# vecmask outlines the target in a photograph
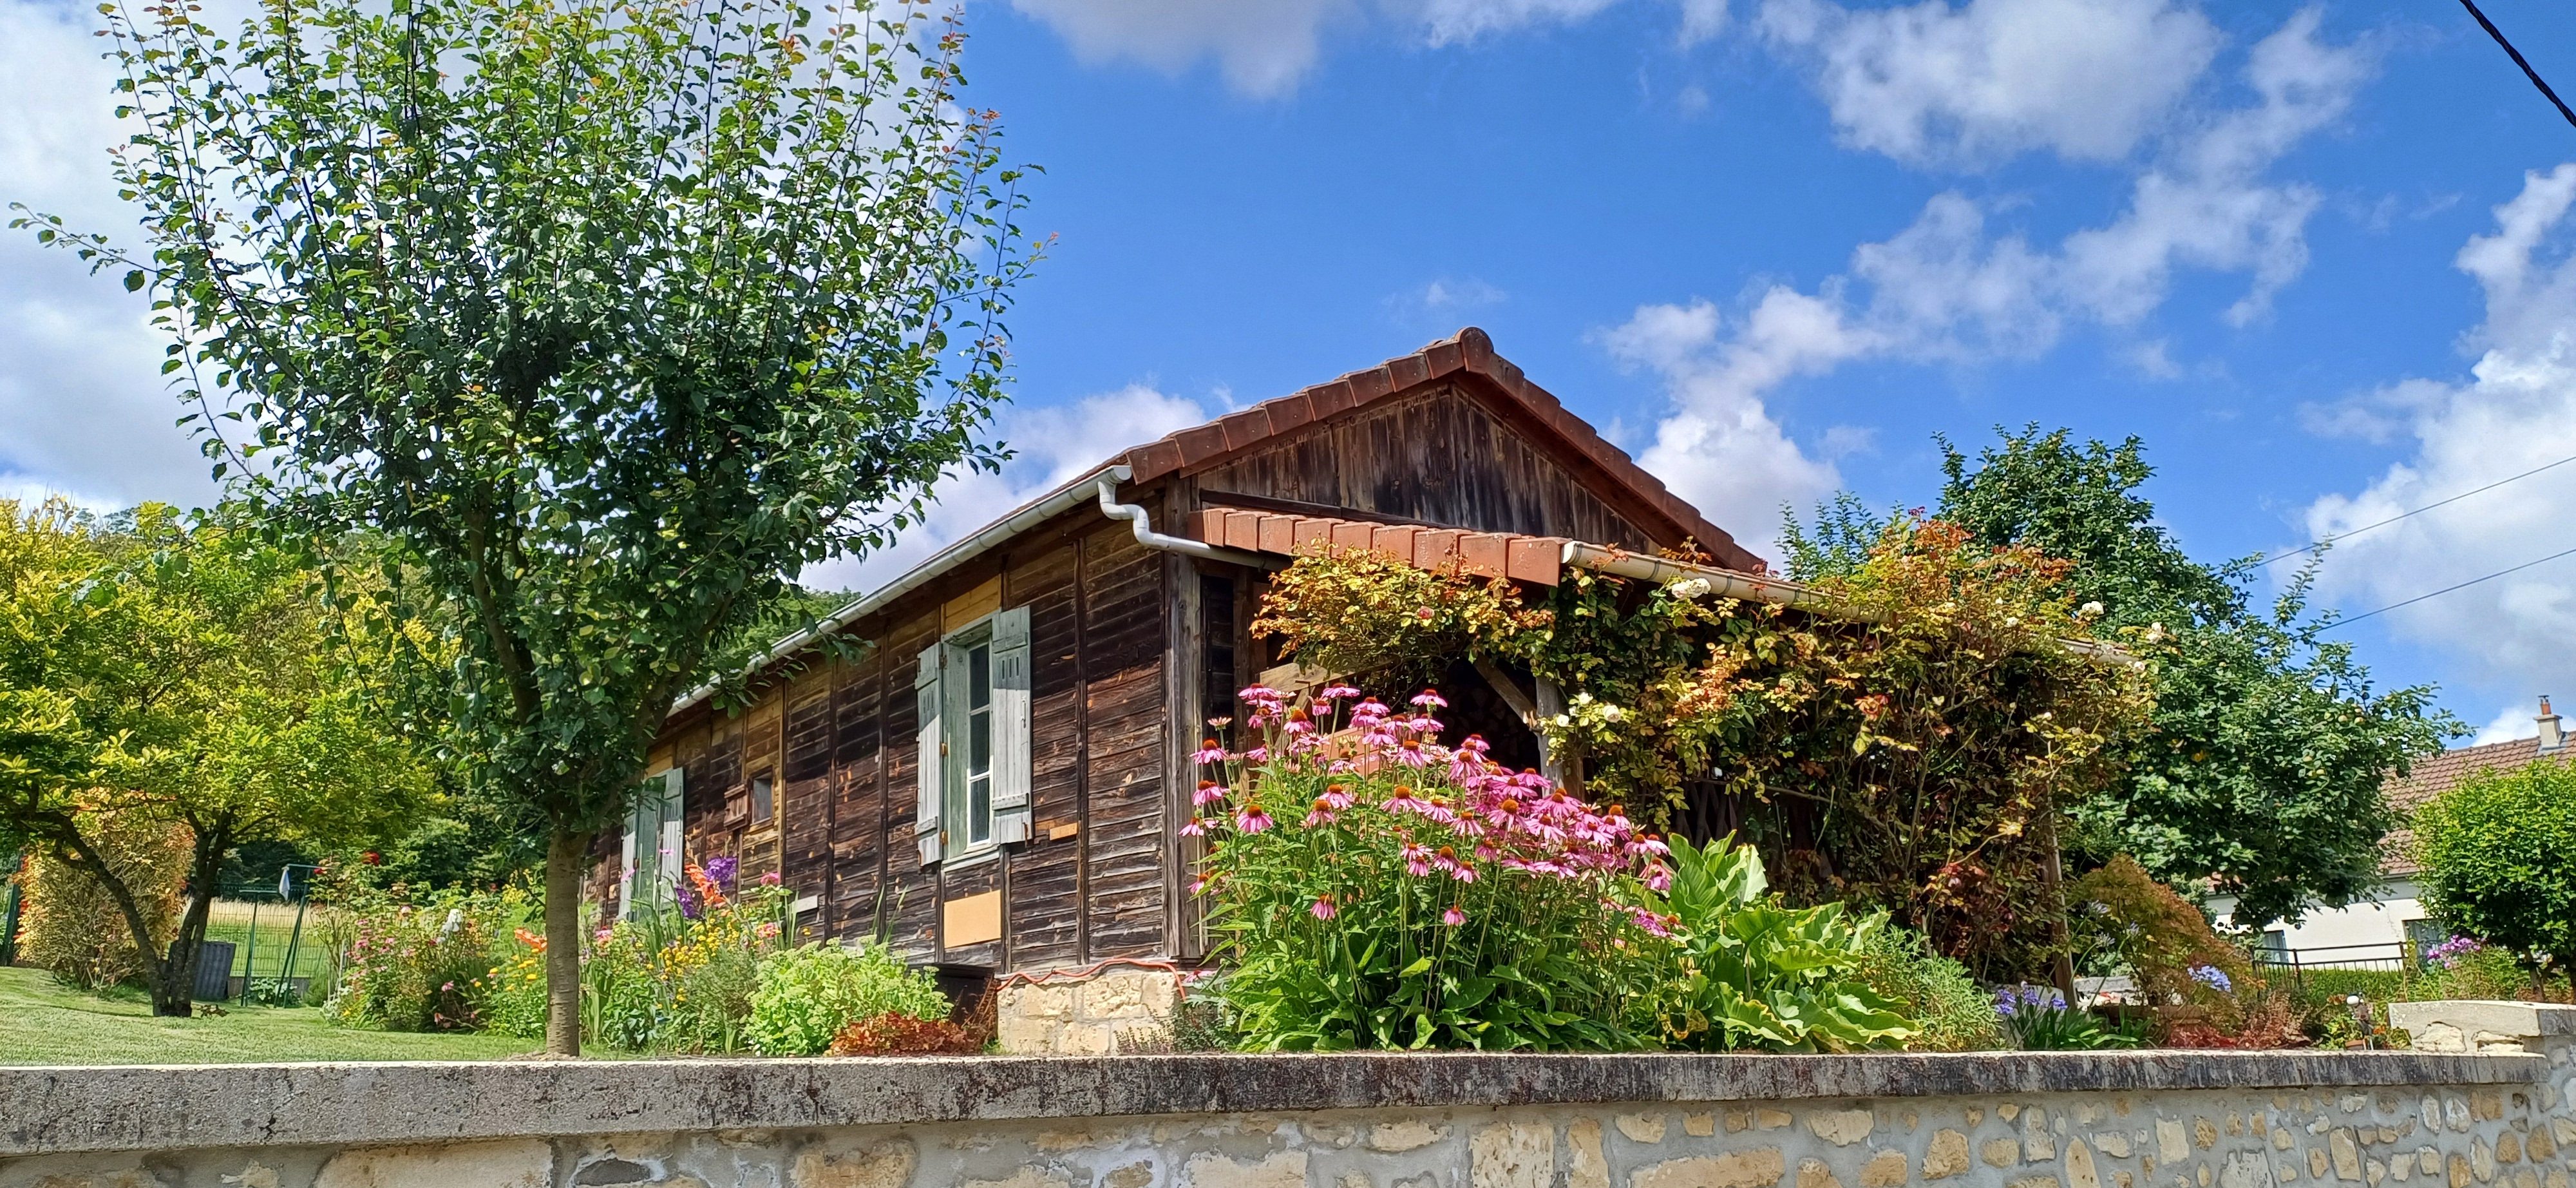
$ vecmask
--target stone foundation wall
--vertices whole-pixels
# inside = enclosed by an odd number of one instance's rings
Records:
[[[1167,1043],[1182,976],[1171,971],[1113,965],[1087,977],[1005,982],[996,991],[997,1044],[1005,1054],[1095,1056],[1159,1050]]]
[[[1783,1188],[2567,1188],[2576,1153],[2568,1027],[2531,1015],[2485,1022],[2489,1036],[2528,1038],[2527,1054],[2267,1053],[1982,1054],[1959,1056],[1368,1056],[324,1066],[217,1069],[0,1070],[0,1188],[591,1188]]]

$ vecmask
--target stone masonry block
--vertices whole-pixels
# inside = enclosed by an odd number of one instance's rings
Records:
[[[549,1188],[552,1180],[552,1153],[548,1143],[533,1140],[480,1143],[359,1148],[340,1153],[321,1167],[314,1188],[463,1188]]]

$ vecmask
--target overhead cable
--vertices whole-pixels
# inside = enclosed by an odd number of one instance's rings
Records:
[[[2528,78],[2572,125],[2576,125],[2576,111],[2560,98],[2498,28],[2485,15],[2472,0],[2460,0],[2468,12],[2505,51]]]
[[[2289,557],[2312,552],[2335,542],[2420,514],[2571,462],[2576,462],[2575,454],[2514,475],[2343,533],[2330,535],[2324,539],[2298,549],[2286,551],[2266,558],[2256,564],[2256,569]]]
[[[2576,548],[2570,548],[2557,553],[2372,610],[2363,614],[2336,620],[2308,631],[2305,635],[2310,636],[2472,586],[2554,560],[2576,554]]]

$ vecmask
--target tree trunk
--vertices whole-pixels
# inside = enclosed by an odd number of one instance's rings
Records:
[[[230,846],[229,832],[220,828],[199,832],[192,828],[194,839],[188,883],[191,898],[166,954],[151,954],[165,963],[153,991],[153,1008],[155,1016],[185,1018],[193,1016],[193,997],[198,967],[224,853]]]
[[[149,923],[132,891],[108,864],[104,856],[81,835],[75,825],[67,821],[59,825],[59,832],[48,834],[47,839],[76,867],[90,874],[116,903],[135,940],[157,1013],[168,971],[164,955],[151,934]]]
[[[581,886],[593,838],[589,831],[571,832],[558,827],[551,833],[546,861],[544,909],[548,1006],[545,1050],[549,1055],[576,1056],[580,1054],[581,1024],[580,944],[581,936]]]

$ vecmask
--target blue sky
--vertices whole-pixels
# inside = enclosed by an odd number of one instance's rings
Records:
[[[1015,155],[1043,165],[1028,226],[1060,236],[1013,316],[1020,397],[1002,427],[1025,457],[1003,476],[958,483],[935,524],[892,554],[824,575],[864,585],[1114,447],[1404,352],[1468,324],[1759,551],[1777,529],[1776,507],[1847,488],[1875,504],[1927,502],[1939,484],[1933,432],[1970,444],[2024,421],[2146,440],[2161,473],[2150,492],[2187,549],[2211,559],[2297,544],[2576,453],[2575,272],[2566,263],[2576,135],[2452,2],[2196,5],[2175,0],[1932,0],[1904,7],[1792,0],[979,0],[969,8],[971,101],[1002,111]],[[200,470],[168,423],[137,311],[64,262],[0,246],[0,482],[107,502],[204,496]],[[2436,682],[2471,725],[2526,726],[2533,693],[2576,695],[2564,644],[2576,626],[2576,557],[2347,628],[2383,679]],[[2576,464],[2352,540],[2326,562],[2324,594],[2355,613],[2575,546]],[[41,204],[109,209],[91,152],[106,121],[85,109],[76,6],[0,0],[0,179]],[[2576,88],[2576,8],[2546,0],[2491,0],[2485,7],[2553,82]]]

